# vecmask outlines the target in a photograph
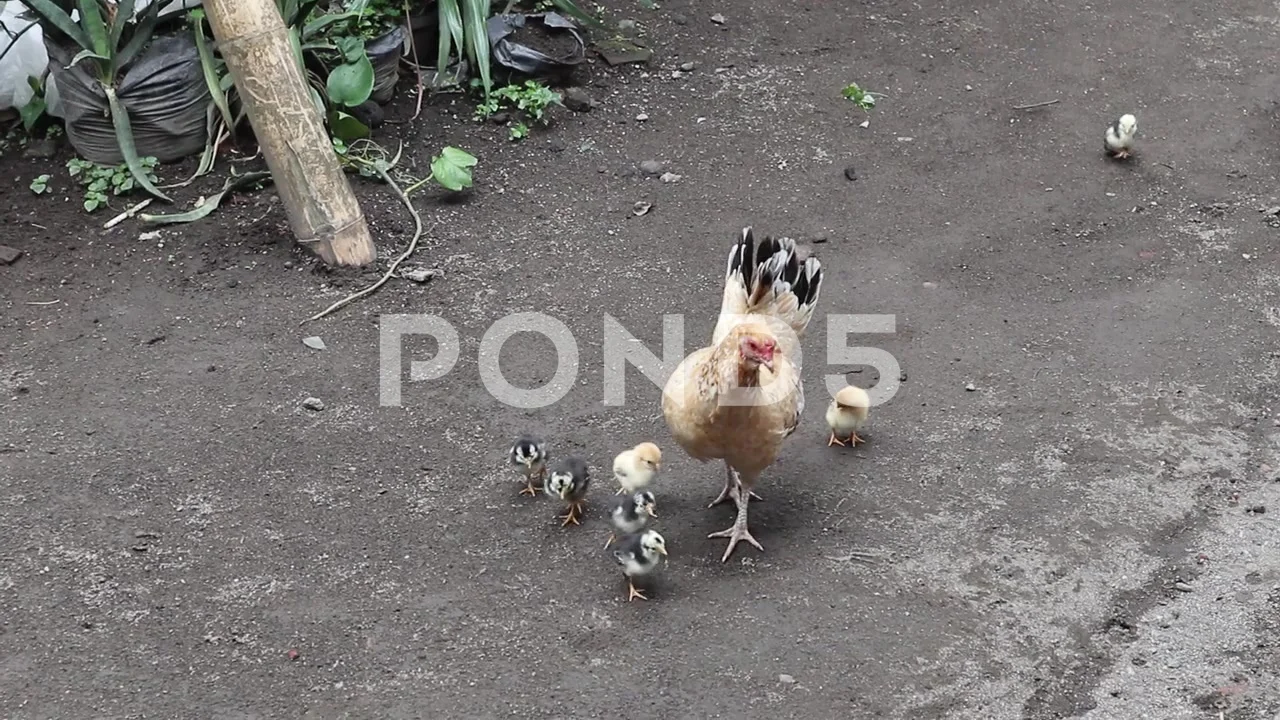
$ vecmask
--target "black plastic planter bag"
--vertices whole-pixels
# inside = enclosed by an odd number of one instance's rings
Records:
[[[399,76],[400,59],[407,34],[402,24],[379,37],[373,39],[366,44],[366,53],[374,69],[374,84],[370,99],[383,106],[392,99]]]
[[[549,12],[544,14],[515,14],[494,16],[487,21],[486,30],[492,50],[492,57],[497,64],[521,74],[537,77],[548,77],[561,76],[570,72],[585,59],[586,43],[571,20],[555,13]],[[510,37],[528,24],[541,23],[549,34],[564,33],[573,39],[572,49],[565,52],[559,57],[552,57],[525,44],[516,42]]]
[[[157,37],[117,78],[116,96],[128,113],[138,157],[155,157],[162,163],[176,161],[203,151],[207,141],[206,115],[210,97],[194,40],[191,36]],[[99,164],[118,165],[124,162],[111,118],[106,94],[99,82],[85,68],[89,61],[83,61],[73,68],[66,68],[74,54],[50,42],[48,49],[50,57],[49,69],[55,82],[69,142],[81,157]]]

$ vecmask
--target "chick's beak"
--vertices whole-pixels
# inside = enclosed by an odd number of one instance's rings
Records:
[[[655,548],[655,550],[664,557],[668,555],[667,551],[664,545],[660,545]]]
[[[656,513],[652,504],[648,504],[644,506],[646,512],[650,517],[657,518]]]
[[[558,493],[561,500],[566,500],[567,495],[570,490],[570,485],[567,484],[562,486]]]

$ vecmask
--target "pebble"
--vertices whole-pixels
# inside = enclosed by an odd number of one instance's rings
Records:
[[[1255,505],[1247,508],[1246,512],[1250,514],[1258,514],[1258,515],[1266,513],[1266,505]]]
[[[898,142],[912,142],[915,138],[908,136],[898,136],[897,139]]]
[[[719,13],[711,15],[710,19],[713,23],[722,25],[726,23],[726,19],[725,16]]]
[[[1275,216],[1280,215],[1280,206],[1275,206],[1265,210],[1264,213],[1267,215]]]
[[[973,87],[971,85],[967,84],[964,86],[966,91],[972,91],[973,89]]]
[[[927,289],[932,289],[937,288],[937,283],[930,281],[926,281],[922,283],[923,287]]]
[[[671,14],[671,19],[675,24],[683,26],[688,24],[689,21],[687,17],[679,14]]]
[[[311,336],[303,339],[302,341],[305,346],[317,350],[325,350],[326,346],[322,339],[317,336]]]
[[[681,175],[669,172],[665,172],[660,176],[660,180],[664,183],[673,183],[678,182],[682,179]]]
[[[8,265],[13,263],[22,256],[23,251],[12,247],[0,245],[0,264],[4,265]]]
[[[567,109],[574,112],[589,112],[595,104],[590,95],[582,87],[571,87],[564,90],[562,97],[562,102]]]
[[[900,382],[906,382],[908,379],[908,374],[905,370],[900,373],[900,379],[899,377]]]
[[[684,72],[691,72],[696,69],[696,64],[692,62],[685,62],[680,65],[679,69]]]
[[[47,159],[56,156],[58,149],[58,143],[54,140],[50,138],[45,138],[32,141],[24,151],[24,157],[38,159]]]
[[[844,169],[844,175],[847,180],[851,181],[855,181],[857,178],[856,168],[851,165]]]
[[[1187,583],[1180,581],[1174,584],[1174,589],[1180,592],[1188,593],[1193,592],[1194,588]]]
[[[647,174],[654,175],[658,175],[664,172],[664,166],[662,162],[655,160],[647,160],[641,162],[639,166],[641,171]]]
[[[645,113],[640,113],[635,116],[636,121],[643,122],[648,120],[649,116]]]
[[[792,675],[788,674],[780,674],[778,677],[779,682],[790,685],[791,684],[795,684],[796,680]]]
[[[401,277],[405,278],[417,283],[424,283],[434,278],[438,275],[438,270],[431,268],[424,268],[419,267],[400,271]]]
[[[322,411],[326,408],[324,404],[320,399],[313,397],[307,397],[302,403],[302,407],[308,410],[316,412]]]
[[[635,20],[625,19],[617,22],[617,28],[621,34],[633,36],[639,33],[639,29],[638,24]]]
[[[969,392],[973,392],[977,390],[976,386],[972,383],[970,383],[965,386],[965,390]]]

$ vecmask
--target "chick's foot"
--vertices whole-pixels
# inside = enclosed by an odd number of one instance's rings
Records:
[[[628,580],[629,589],[628,602],[629,602],[635,599],[648,600],[648,598],[641,591],[637,589],[632,581]]]
[[[526,482],[526,487],[520,490],[520,495],[536,496],[538,493],[533,484],[531,480]]]
[[[833,445],[845,446],[845,442],[838,439],[834,431],[832,431],[829,439],[827,447],[831,447]]]
[[[866,443],[867,441],[863,438],[859,436],[856,432],[851,432],[849,438],[849,442],[851,446],[855,446],[860,443]]]
[[[559,517],[563,518],[562,527],[563,527],[571,523],[578,526],[580,524],[578,519],[582,511],[581,503],[572,503],[567,507],[567,512]]]

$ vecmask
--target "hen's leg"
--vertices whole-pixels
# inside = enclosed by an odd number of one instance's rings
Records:
[[[738,479],[735,472],[727,462],[725,463],[726,475],[725,486],[715,500],[706,507],[711,508],[723,502],[728,498],[733,498],[737,503],[736,495],[738,483]],[[752,491],[749,491],[750,497],[758,501],[764,501],[761,497]]]
[[[734,525],[725,530],[709,534],[707,538],[729,538],[728,546],[721,561],[726,563],[739,541],[745,540],[762,552],[764,548],[753,537],[748,528],[748,507],[752,492],[739,481],[735,490],[732,494],[737,505],[737,515]]]

